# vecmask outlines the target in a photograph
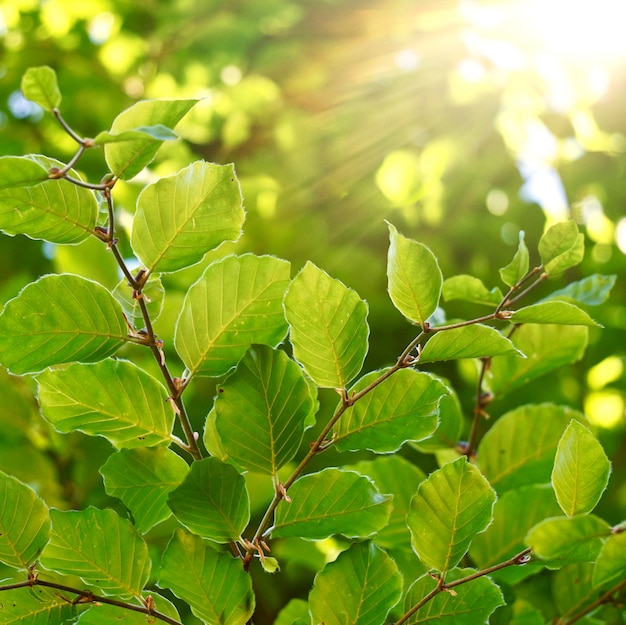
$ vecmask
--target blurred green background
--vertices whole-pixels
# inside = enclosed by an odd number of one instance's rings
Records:
[[[186,288],[213,257],[239,250],[276,255],[292,261],[294,274],[309,259],[359,292],[370,306],[371,346],[367,370],[391,364],[415,333],[387,299],[386,278],[387,219],[406,235],[427,244],[438,257],[445,277],[470,272],[491,287],[500,285],[497,269],[510,261],[522,229],[536,264],[536,243],[547,224],[573,217],[587,237],[584,263],[546,286],[543,293],[592,273],[617,274],[618,280],[608,304],[589,312],[606,327],[592,332],[584,361],[538,380],[492,405],[492,419],[521,402],[550,400],[584,410],[612,459],[614,477],[598,512],[614,523],[626,517],[626,423],[625,419],[626,241],[626,42],[620,29],[626,18],[621,3],[599,0],[586,10],[555,0],[452,1],[448,0],[44,0],[0,0],[0,154],[42,153],[64,160],[71,158],[75,146],[52,119],[20,96],[19,84],[26,67],[46,64],[57,70],[63,97],[61,112],[78,133],[89,137],[108,127],[119,112],[140,98],[203,98],[177,128],[185,140],[164,145],[150,171],[116,187],[122,234],[142,185],[200,158],[217,162],[234,162],[242,184],[248,216],[244,236],[238,244],[222,247],[199,266],[166,277],[166,310],[156,325],[176,374],[171,340],[174,320]],[[97,470],[111,450],[107,442],[52,433],[38,417],[30,380],[17,380],[0,375],[0,467],[35,485],[51,505],[78,506],[107,502]],[[111,288],[120,280],[114,262],[97,241],[61,249],[22,237],[0,239],[0,302],[5,302],[41,273],[69,271],[95,278]],[[454,382],[467,415],[471,416],[476,364],[461,361],[432,369]],[[195,426],[201,431],[214,392],[210,380],[190,388],[187,399]],[[105,173],[102,155],[94,150],[81,161],[80,169],[94,182]],[[446,304],[447,318],[478,316],[484,309]],[[334,405],[335,397],[322,395],[322,414]],[[410,456],[429,470],[433,458]]]

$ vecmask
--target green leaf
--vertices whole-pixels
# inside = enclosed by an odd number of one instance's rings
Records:
[[[132,363],[124,360],[109,360],[92,365],[74,364],[62,369],[47,370],[38,376],[39,400],[43,416],[61,432],[81,431],[94,436],[104,436],[117,447],[135,447],[168,444],[172,441],[171,435],[175,414],[167,402],[168,391],[160,382]]]
[[[526,324],[517,329],[512,338],[513,343],[527,358],[521,359],[513,355],[505,355],[494,357],[486,377],[489,387],[496,395],[500,396],[516,388],[525,386],[532,380],[542,376],[549,372],[580,360],[584,353],[588,339],[588,328],[581,326]]]
[[[49,511],[46,505],[31,488],[17,479],[0,471],[0,562],[15,568],[26,569],[36,561],[40,552],[47,543],[50,533]],[[0,623],[2,613],[0,609]]]
[[[216,458],[206,458],[192,464],[191,469],[181,484],[169,494],[168,505],[179,521],[193,533],[219,543],[226,543],[238,540],[250,519],[249,499],[244,478],[233,466],[224,463]]]
[[[144,320],[138,298],[133,297],[133,290],[129,288],[127,280],[123,279],[115,287],[112,292],[113,296],[120,302],[129,321],[133,325],[140,328],[144,327]],[[165,291],[159,276],[150,276],[142,289],[142,295],[150,316],[151,322],[154,323],[158,318],[163,310]]]
[[[113,354],[127,339],[127,330],[121,307],[108,291],[97,283],[69,274],[45,276],[27,286],[13,299],[6,304],[0,316],[0,363],[15,374],[36,373],[51,365],[77,361],[86,362],[96,362]]]
[[[147,546],[135,530],[130,522],[121,518],[111,509],[100,510],[90,507],[82,511],[71,511],[51,510],[52,532],[50,541],[44,550],[40,559],[43,566],[59,573],[79,576],[86,584],[95,586],[102,594],[124,598],[138,597],[148,580],[151,565]]]
[[[408,319],[423,326],[437,308],[441,294],[443,277],[436,258],[432,252],[424,245],[401,235],[393,225],[388,223],[390,235],[387,269],[389,295],[395,307]]]
[[[131,130],[127,130],[117,133],[112,133],[108,131],[101,131],[93,140],[94,145],[103,145],[111,143],[119,143],[128,141],[145,140],[151,140],[164,141],[176,139],[179,136],[173,131],[162,124],[157,124],[152,126],[143,126]]]
[[[290,337],[295,357],[318,386],[329,388],[344,388],[361,370],[368,348],[367,304],[359,298],[358,294],[330,276],[309,261],[293,280],[285,297],[285,314],[290,327]]]
[[[584,235],[578,232],[578,228],[574,220],[558,223],[549,228],[540,239],[538,248],[544,271],[551,276],[558,274],[578,264],[582,261],[584,253]]]
[[[34,102],[46,110],[50,112],[54,109],[58,108],[61,102],[61,94],[58,86],[56,74],[54,70],[48,66],[41,66],[28,68],[22,77],[21,88],[23,94],[25,98]]]
[[[593,326],[600,326],[587,313],[575,305],[561,301],[547,301],[524,307],[513,312],[510,322],[518,324],[524,323],[545,324],[576,325]]]
[[[411,445],[423,453],[432,453],[442,449],[446,449],[455,448],[459,442],[464,428],[464,417],[458,397],[455,391],[451,386],[447,386],[448,394],[441,397],[439,405],[439,423],[437,428],[433,434],[427,438]]]
[[[512,353],[523,358],[524,354],[517,349],[511,341],[503,336],[496,329],[480,324],[474,324],[467,326],[438,332],[428,340],[421,352],[419,360],[420,363],[432,362],[466,358],[482,358]]]
[[[149,271],[171,272],[199,263],[206,253],[226,241],[236,241],[240,236],[245,216],[240,186],[235,175],[233,165],[218,165],[198,160],[172,176],[164,177],[143,189],[137,200],[137,209],[133,221],[131,244],[135,253]]]
[[[562,435],[572,418],[583,419],[583,415],[566,407],[548,404],[522,406],[507,413],[498,419],[484,436],[478,448],[476,461],[482,472],[498,493],[532,484],[549,484],[557,446]]]
[[[224,453],[243,469],[276,476],[279,468],[295,456],[304,435],[306,421],[314,408],[314,401],[310,394],[310,390],[301,368],[284,353],[266,346],[258,345],[250,348],[239,363],[236,369],[218,389],[218,396],[214,406],[215,412],[215,425]]]
[[[480,473],[476,467],[468,463],[465,455],[461,457],[435,471],[419,485],[417,492],[411,502],[407,520],[411,535],[413,548],[424,564],[441,572],[445,572],[455,567],[467,551],[473,538],[491,523],[493,506],[497,496],[485,478]]]
[[[113,622],[116,625],[146,625],[148,621],[153,621],[158,622],[156,612],[163,614],[181,623],[180,615],[172,602],[165,597],[152,592],[144,592],[142,596],[142,600],[130,604],[140,603],[145,606],[149,596],[154,606],[154,612],[149,616],[143,613],[123,608],[119,606],[98,603],[82,613],[76,623],[76,625],[111,625]]]
[[[387,524],[392,508],[392,497],[380,494],[370,479],[354,472],[332,468],[328,468],[319,472],[303,476],[292,485],[289,491],[291,502],[283,501],[277,507],[272,537],[300,537],[308,539],[323,539],[338,533],[350,538],[368,537],[376,533]]]
[[[459,300],[491,306],[499,304],[502,299],[502,293],[497,287],[489,290],[487,288],[480,279],[469,275],[459,275],[446,279],[443,283],[442,294],[445,301]]]
[[[300,625],[300,621],[306,625],[310,625],[310,617],[308,603],[302,599],[295,598],[290,600],[285,607],[281,609],[273,625]]]
[[[606,488],[611,470],[611,465],[601,445],[589,430],[578,421],[572,420],[560,439],[557,450],[552,473],[552,481],[558,502],[563,512],[569,516],[587,513],[594,509]]]
[[[110,134],[115,135],[120,134],[125,131],[162,125],[172,129],[195,104],[197,100],[144,100],[138,102],[118,115],[111,126]],[[107,143],[104,148],[106,161],[112,173],[119,178],[126,180],[131,179],[152,161],[163,141],[156,139],[152,136],[130,141]]]
[[[400,369],[367,394],[344,413],[334,430],[336,448],[340,451],[368,449],[378,453],[388,453],[398,450],[405,442],[422,440],[434,432],[437,426],[440,399],[448,393],[448,389],[443,383],[433,376],[410,369]],[[358,381],[349,391],[349,395],[358,393],[383,374],[385,370],[370,372]]]
[[[245,625],[253,613],[255,604],[251,578],[244,570],[239,560],[235,559],[228,553],[219,553],[202,543],[202,539],[182,531],[177,531],[163,556],[158,577],[158,585],[162,588],[168,588],[179,598],[189,604],[194,615],[208,625]]]
[[[24,588],[2,591],[0,602],[0,624],[5,625],[59,625],[74,622],[80,609],[85,607],[75,605],[57,590],[38,586],[28,590]]]
[[[83,241],[93,234],[98,212],[97,201],[93,191],[61,179],[55,180],[48,180],[48,169],[55,167],[60,169],[64,167],[63,163],[53,159],[37,155],[31,155],[27,157],[0,157],[0,230],[10,235],[23,234],[33,239],[39,239],[58,244],[75,244]],[[69,174],[80,179],[80,175],[71,170]]]
[[[594,274],[579,281],[571,283],[562,289],[553,292],[544,299],[551,300],[555,299],[576,302],[586,305],[591,305],[595,306],[600,305],[606,302],[615,283],[617,276],[613,275],[608,275]]]
[[[541,612],[529,602],[518,598],[512,603],[512,619],[509,621],[510,625],[547,625],[547,623]]]
[[[592,577],[594,567],[592,563],[577,563],[566,566],[555,572],[552,584],[552,591],[558,613],[563,622],[567,623],[569,619],[594,603],[597,599],[600,593],[592,584]]]
[[[598,555],[593,573],[593,583],[594,587],[606,584],[611,583],[622,578],[626,575],[626,531],[621,527],[619,533],[612,533],[602,547]]]
[[[391,550],[395,547],[404,548],[409,544],[410,536],[406,521],[406,516],[408,512],[411,499],[415,493],[416,486],[425,478],[425,474],[417,467],[398,455],[387,455],[378,457],[371,461],[362,461],[348,468],[372,479],[380,493],[393,495],[393,505],[388,524],[375,536],[375,543]]]
[[[562,517],[546,518],[533,527],[527,535],[525,541],[528,546],[532,548],[534,555],[545,561],[549,568],[559,568],[565,564],[577,562],[595,562],[601,549],[605,539],[610,533],[610,527],[607,522],[593,515],[580,515],[572,517]]]
[[[514,490],[507,491],[498,497],[493,510],[493,522],[484,533],[477,535],[471,545],[469,553],[473,561],[479,569],[485,569],[511,558],[522,551],[526,546],[524,540],[529,530],[539,522],[549,517],[558,515],[560,510],[551,487],[547,485],[531,485]],[[510,585],[514,585],[523,579],[538,572],[540,567],[538,562],[533,560],[524,566],[510,566],[492,574],[495,579],[504,581]]]
[[[198,281],[194,283],[186,294],[176,327],[175,338],[176,350],[192,375],[221,376],[237,363],[252,344],[256,343],[276,346],[285,336],[287,327],[282,306],[283,297],[289,282],[290,263],[273,257],[246,254],[241,256],[229,256],[209,265]]]
[[[519,241],[517,250],[511,262],[507,265],[499,270],[500,276],[502,280],[507,286],[511,287],[519,283],[522,278],[526,275],[529,269],[529,253],[524,240],[524,231],[519,231]]]
[[[179,456],[170,450],[162,447],[148,448],[124,449],[110,455],[105,464],[101,467],[100,472],[103,477],[106,494],[119,498],[132,513],[136,529],[141,533],[145,533],[154,526],[170,517],[171,511],[166,502],[169,493],[183,481],[189,469],[187,463]]]
[[[401,598],[402,580],[396,565],[387,554],[374,544],[365,542],[353,545],[316,575],[309,598],[312,622],[328,625],[378,625],[384,622],[390,610]]]

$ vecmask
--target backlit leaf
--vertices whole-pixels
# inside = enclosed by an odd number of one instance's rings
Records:
[[[546,300],[550,300],[555,299],[576,302],[586,305],[600,305],[607,301],[611,291],[616,282],[617,276],[613,275],[608,275],[594,274],[584,278],[579,281],[571,283],[565,287],[554,292],[547,296]]]
[[[138,298],[133,298],[133,290],[129,287],[126,279],[122,279],[115,287],[112,293],[115,298],[120,302],[129,321],[137,328],[143,328],[145,324]],[[153,323],[158,319],[163,309],[165,292],[163,285],[159,276],[151,275],[142,289],[142,296],[146,305],[150,318]]]
[[[359,298],[358,294],[308,261],[292,282],[285,297],[285,312],[290,328],[290,337],[295,357],[318,386],[332,388],[344,388],[360,371],[367,353],[369,330],[366,319],[368,311],[367,304]]]
[[[569,268],[577,265],[582,261],[584,253],[584,235],[579,232],[575,221],[571,220],[555,224],[546,231],[540,239],[538,248],[544,271],[550,275],[555,275],[564,271]]]
[[[127,339],[127,328],[120,305],[105,288],[94,282],[68,274],[45,276],[25,287],[18,296],[8,302],[0,315],[0,362],[14,374],[34,373],[52,365],[76,361],[85,362],[96,362],[113,354]]]
[[[617,533],[612,533],[605,542],[598,554],[593,573],[593,585],[596,587],[601,585],[610,583],[626,576],[626,532],[622,529]]]
[[[200,278],[187,292],[176,326],[175,341],[176,350],[192,375],[220,376],[235,366],[250,346],[255,343],[276,346],[285,336],[287,327],[282,306],[283,297],[289,282],[290,264],[274,257],[246,254],[241,256],[230,256],[210,264]]]
[[[601,445],[589,430],[578,421],[572,420],[560,439],[557,450],[552,475],[552,481],[558,502],[564,513],[570,516],[587,513],[594,509],[607,486],[611,468],[610,463]]]
[[[468,463],[464,455],[431,473],[429,477],[419,485],[417,492],[411,502],[407,521],[411,534],[413,548],[424,564],[441,572],[448,571],[457,565],[468,549],[473,538],[479,533],[485,530],[492,520],[492,509],[497,495],[476,467]]]
[[[136,447],[167,444],[171,443],[171,435],[175,414],[167,402],[168,392],[158,380],[128,361],[110,359],[92,365],[74,364],[62,369],[47,370],[38,376],[39,400],[43,416],[61,432],[82,431],[91,435],[104,436],[118,447]]]
[[[53,109],[58,108],[61,102],[61,94],[58,86],[56,74],[54,70],[48,66],[41,66],[28,68],[22,77],[21,86],[22,93],[26,99],[34,102],[46,110],[51,112]]]
[[[255,602],[250,575],[244,571],[241,562],[228,553],[219,553],[204,544],[201,538],[182,531],[177,531],[162,558],[160,570],[158,574],[158,585],[162,588],[168,588],[180,599],[188,603],[194,615],[208,625],[246,625],[254,610]]]
[[[502,294],[499,288],[494,288],[489,290],[480,279],[469,275],[458,275],[447,279],[443,282],[442,295],[445,301],[460,300],[491,306],[496,305],[502,300]]]
[[[34,186],[44,181],[48,180],[48,171],[40,159],[44,159],[46,157],[40,157],[34,158],[32,156],[0,156],[0,198],[11,197],[6,192],[17,188]],[[6,214],[3,206],[2,223],[2,230],[10,234],[15,234],[5,229],[5,221],[15,216],[10,214]],[[6,213],[11,213],[8,209]]]
[[[511,287],[515,285],[527,274],[529,267],[529,253],[524,240],[524,231],[520,231],[518,247],[512,261],[507,265],[499,270],[501,279],[507,286]]]
[[[547,301],[521,308],[513,312],[511,319],[511,323],[557,324],[570,325],[599,326],[586,312],[574,305],[563,301]]]
[[[117,133],[113,133],[106,131],[101,132],[93,139],[94,145],[104,145],[108,143],[119,143],[128,141],[145,140],[154,140],[163,141],[176,139],[179,136],[173,131],[162,124],[155,124],[157,125],[138,127],[131,130],[127,130]]]
[[[437,428],[433,434],[427,438],[411,445],[423,453],[431,453],[443,449],[448,449],[455,448],[461,437],[464,426],[464,417],[457,394],[451,386],[448,386],[448,394],[443,396],[439,403],[439,422]]]
[[[235,175],[233,165],[218,165],[198,160],[171,176],[164,177],[143,189],[138,198],[132,229],[131,244],[135,253],[150,272],[171,272],[198,263],[207,252],[226,241],[233,241],[239,238],[245,217],[240,187]]]
[[[309,598],[309,603],[313,622],[329,625],[379,625],[384,622],[390,610],[399,600],[401,595],[402,579],[394,562],[388,555],[373,543],[356,543],[316,575]]]
[[[0,602],[0,625],[53,625],[73,622],[77,615],[83,607],[75,605],[58,591],[54,589],[38,586],[28,590],[21,588],[2,592]]]
[[[424,245],[401,235],[393,225],[388,223],[390,235],[387,269],[389,295],[395,307],[408,319],[423,326],[426,321],[435,311],[438,305],[442,289],[443,277],[436,258],[432,252]]]
[[[392,498],[387,495],[381,495],[371,480],[354,472],[332,468],[328,468],[316,473],[306,475],[298,479],[289,490],[290,502],[282,501],[277,507],[272,536],[277,537],[300,537],[308,539],[323,539],[338,533],[350,538],[357,537],[369,537],[387,524],[392,508]]]
[[[260,345],[251,347],[239,363],[236,369],[218,389],[218,396],[214,406],[215,414],[215,424],[223,452],[243,469],[277,476],[278,469],[294,457],[303,438],[306,422],[315,405],[302,369],[283,352]]]

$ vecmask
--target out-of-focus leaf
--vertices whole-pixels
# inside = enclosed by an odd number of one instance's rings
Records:
[[[582,261],[584,253],[584,235],[579,232],[574,220],[558,223],[549,228],[540,239],[538,248],[544,271],[549,275],[556,275],[578,264]]]
[[[290,600],[285,607],[281,609],[273,625],[302,625],[300,624],[309,625],[310,623],[310,617],[308,603],[302,599],[295,598]]]
[[[621,527],[619,532],[611,534],[602,547],[597,557],[593,573],[593,583],[594,587],[606,584],[611,583],[622,578],[626,575],[626,532]]]
[[[491,306],[499,304],[502,299],[502,292],[496,287],[490,290],[486,287],[480,279],[469,275],[458,275],[447,279],[443,282],[442,295],[445,301],[459,300]]]
[[[142,289],[142,296],[146,305],[152,324],[156,321],[163,310],[165,291],[162,283],[160,277],[154,275],[149,277],[146,283]],[[112,293],[115,298],[120,302],[129,321],[138,328],[143,328],[144,324],[143,317],[138,299],[133,297],[133,292],[124,278],[114,289]]]
[[[513,312],[510,322],[518,324],[526,323],[595,326],[599,326],[586,312],[574,305],[563,301],[547,301],[521,308]]]
[[[609,275],[593,274],[582,279],[552,293],[544,299],[551,300],[555,299],[576,302],[586,305],[591,305],[595,306],[600,305],[606,302],[615,283],[617,276],[613,275]]]
[[[119,143],[129,141],[145,140],[149,141],[151,140],[164,141],[176,139],[178,136],[174,131],[162,124],[155,124],[157,125],[139,127],[131,130],[127,130],[117,133],[112,133],[108,131],[102,131],[93,139],[94,145],[104,145],[110,143]]]
[[[520,231],[518,247],[512,261],[507,265],[499,270],[500,276],[502,280],[507,286],[511,287],[517,284],[527,273],[529,269],[529,253],[524,240],[524,231]]]
[[[560,618],[567,622],[570,618],[595,602],[601,593],[598,589],[593,587],[592,578],[594,567],[593,563],[577,563],[566,566],[555,572],[552,581],[552,592]]]
[[[25,98],[34,102],[46,110],[50,112],[54,109],[59,107],[61,100],[61,94],[58,86],[56,74],[54,70],[48,66],[41,66],[28,68],[22,78],[21,85],[21,89]]]

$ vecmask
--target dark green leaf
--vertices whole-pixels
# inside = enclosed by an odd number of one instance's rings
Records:
[[[76,361],[87,362],[97,362],[114,353],[127,339],[127,328],[120,305],[105,288],[94,282],[68,274],[45,276],[25,287],[16,298],[9,301],[0,315],[0,362],[14,374],[34,373],[52,365]]]
[[[31,488],[17,479],[0,471],[0,562],[15,568],[26,569],[36,561],[39,554],[47,542],[50,534],[50,522],[48,509],[45,504]],[[0,609],[0,622],[2,622],[2,613]]]
[[[100,469],[107,494],[120,499],[132,513],[135,526],[139,532],[145,533],[158,523],[165,520],[172,514],[166,502],[169,493],[183,481],[189,469],[187,463],[179,456],[170,450],[162,447],[157,448],[148,448],[124,449],[111,455]]]
[[[600,325],[592,319],[586,312],[574,305],[563,301],[546,301],[519,309],[513,312],[510,322],[518,324],[525,323],[546,324],[597,326]]]
[[[441,397],[439,405],[439,423],[437,428],[433,434],[427,438],[411,445],[423,453],[432,453],[438,450],[455,448],[460,440],[464,426],[464,417],[457,394],[452,387],[448,386],[448,394]]]
[[[146,141],[155,140],[160,142],[175,139],[179,136],[173,131],[162,124],[155,124],[157,125],[139,127],[131,130],[127,130],[117,133],[113,133],[106,131],[100,132],[93,140],[94,144],[99,145],[104,145],[110,143],[117,143],[141,140]]]
[[[365,542],[353,545],[316,575],[309,598],[312,622],[328,625],[379,625],[384,622],[390,610],[401,598],[402,579],[395,564],[387,554],[374,544]]]
[[[358,294],[308,261],[292,282],[285,297],[285,312],[290,328],[290,339],[293,346],[294,355],[318,386],[332,388],[344,388],[360,371],[367,353],[369,329],[366,321],[368,310],[367,304],[359,298]]]
[[[401,369],[385,380],[352,406],[340,419],[334,430],[336,447],[339,451],[368,449],[378,453],[388,453],[398,450],[405,442],[422,440],[434,432],[437,426],[440,399],[448,393],[447,387],[433,376],[410,369]],[[381,376],[384,371],[376,371],[368,374],[359,380],[349,391],[350,395],[357,393]]]
[[[387,525],[392,507],[392,497],[380,494],[370,479],[354,472],[331,468],[299,478],[289,490],[290,502],[282,501],[277,508],[272,535],[276,537],[300,537],[310,539],[323,539],[338,533],[348,537],[369,537]]]
[[[47,370],[38,376],[39,400],[43,416],[61,432],[82,431],[90,435],[104,436],[118,447],[135,447],[168,444],[172,441],[171,435],[175,414],[167,401],[168,391],[160,382],[129,361],[109,359],[92,365],[74,364],[62,369]]]
[[[195,104],[197,100],[144,100],[138,102],[118,115],[111,126],[110,134],[115,135],[142,127],[150,127],[162,125],[172,129]],[[108,165],[113,174],[122,179],[127,180],[133,177],[152,161],[163,141],[149,137],[130,141],[109,143],[105,145],[105,158]]]
[[[612,533],[606,541],[600,551],[598,555],[593,573],[593,583],[594,587],[614,582],[622,578],[626,575],[626,532],[622,527],[618,533]]]
[[[175,345],[178,353],[192,375],[220,376],[236,365],[252,343],[276,346],[285,336],[287,328],[282,305],[283,297],[289,281],[290,264],[274,257],[246,254],[241,256],[230,256],[210,264],[200,278],[187,292],[176,326]]]
[[[552,590],[559,616],[566,624],[569,619],[594,603],[600,594],[597,588],[593,588],[592,579],[594,567],[593,563],[578,563],[564,566],[553,575]]]
[[[421,483],[411,503],[407,521],[411,534],[413,548],[426,565],[442,572],[448,571],[457,565],[469,548],[471,542],[476,535],[485,530],[492,520],[492,509],[497,496],[476,467],[468,463],[464,455],[445,465],[431,474],[426,480]]]
[[[577,265],[582,261],[584,253],[584,235],[578,232],[578,228],[574,220],[558,223],[549,228],[540,239],[538,248],[544,271],[551,276],[562,272],[569,268]]]
[[[134,252],[150,272],[171,272],[199,263],[206,253],[226,241],[234,241],[239,238],[245,217],[240,186],[236,178],[233,165],[218,165],[198,160],[172,176],[164,177],[143,189],[137,200],[137,210],[134,216],[131,241]]]
[[[442,295],[445,301],[459,300],[491,306],[499,304],[502,299],[502,294],[499,288],[494,288],[489,290],[480,279],[469,275],[458,275],[447,279],[443,282]]]
[[[574,282],[559,290],[553,292],[545,299],[550,300],[556,299],[561,300],[577,302],[586,305],[591,305],[595,306],[600,305],[606,302],[615,283],[617,276],[613,275],[608,275],[594,274],[584,278],[580,281]]]
[[[389,294],[394,305],[406,318],[423,326],[427,320],[435,311],[438,305],[442,289],[443,277],[436,258],[432,252],[424,245],[401,235],[393,225],[388,223],[390,235],[387,270]]]
[[[493,328],[480,324],[475,324],[467,326],[438,332],[424,345],[419,359],[420,363],[432,362],[466,358],[481,358],[513,353],[516,357],[525,356],[513,344],[510,340],[506,338]]]
[[[552,481],[558,502],[564,513],[570,516],[587,513],[594,509],[607,486],[611,468],[610,463],[601,445],[589,430],[578,421],[572,420],[560,439],[557,450],[552,475]]]
[[[214,406],[215,414],[215,424],[223,452],[243,469],[276,476],[279,468],[294,457],[303,438],[306,420],[313,411],[314,401],[310,394],[310,390],[301,368],[284,353],[266,346],[258,345],[251,348],[238,364],[236,369],[218,389],[218,396]]]
[[[133,296],[133,290],[129,288],[127,280],[123,279],[114,289],[112,293],[115,298],[119,301],[123,308],[125,313],[131,324],[139,328],[144,327],[144,321],[139,300]],[[150,318],[153,323],[158,319],[163,309],[165,291],[162,283],[160,277],[154,275],[149,277],[146,283],[142,289],[142,296],[146,305]]]
[[[25,98],[34,102],[46,110],[51,112],[53,109],[58,108],[61,102],[61,94],[57,82],[56,72],[48,66],[41,66],[28,68],[22,78],[21,85],[21,89]]]
[[[219,553],[204,544],[201,538],[178,530],[163,556],[157,582],[160,587],[170,589],[176,596],[189,604],[194,615],[208,625],[245,625],[254,611],[255,602],[250,575],[244,571],[241,562],[227,553]]]
[[[170,493],[167,502],[177,519],[193,533],[219,543],[226,543],[238,540],[250,519],[249,499],[244,478],[233,466],[226,464],[215,458],[206,458],[192,464],[191,469],[181,484]]]
[[[147,546],[135,530],[129,521],[121,518],[111,509],[100,510],[90,507],[83,511],[63,511],[54,509],[50,511],[52,523],[52,535],[40,559],[43,566],[59,573],[79,576],[86,584],[94,586],[103,594],[125,598],[138,597],[148,580],[151,565]]]
[[[494,488],[500,493],[527,485],[549,483],[557,446],[562,435],[572,418],[583,419],[583,415],[565,407],[548,404],[522,406],[507,413],[498,419],[483,438],[478,448],[476,459],[478,466]]]
[[[511,287],[517,284],[527,273],[529,269],[529,253],[524,240],[524,231],[519,231],[519,241],[517,250],[511,262],[507,265],[499,270],[501,279],[507,286]]]

